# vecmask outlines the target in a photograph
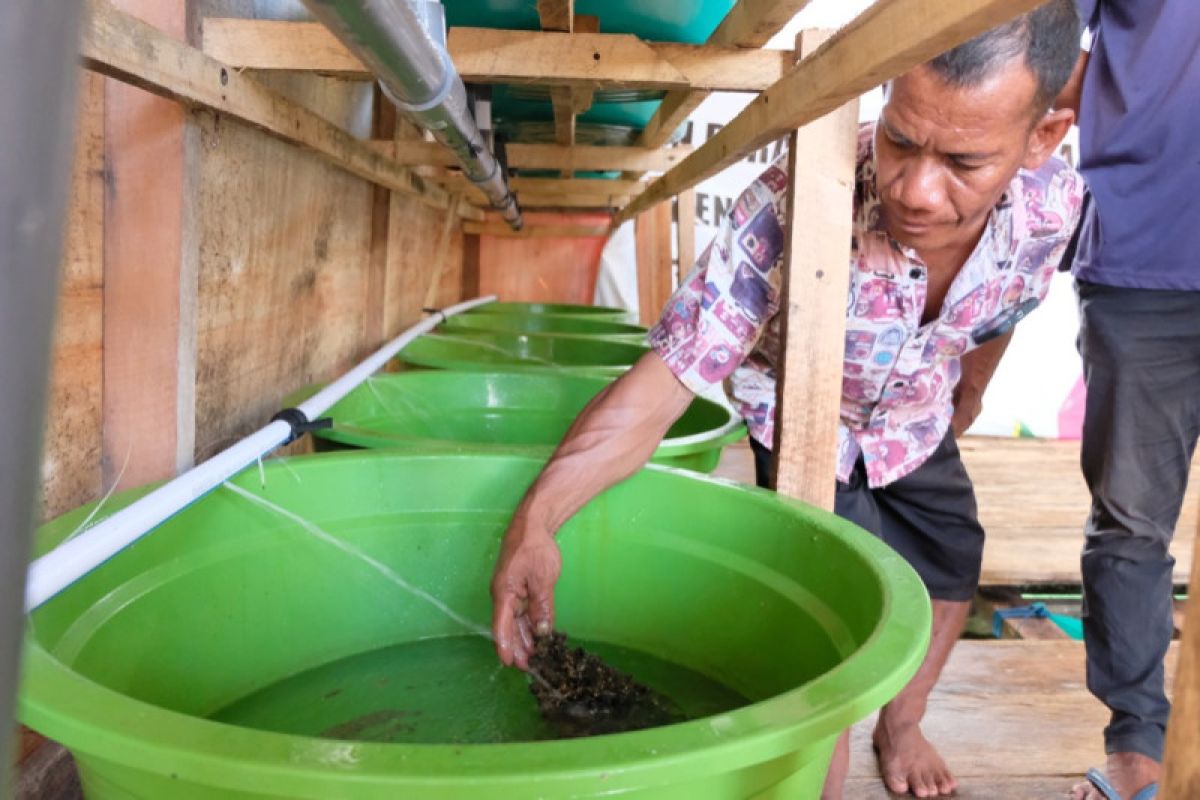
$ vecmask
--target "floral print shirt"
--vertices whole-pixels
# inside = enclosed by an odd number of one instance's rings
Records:
[[[946,435],[953,414],[952,393],[961,375],[960,356],[1008,329],[1042,301],[1078,221],[1084,186],[1080,174],[1055,157],[1035,171],[1020,170],[991,213],[977,246],[953,280],[938,318],[921,324],[927,290],[927,268],[915,251],[894,241],[884,229],[875,179],[874,124],[860,128],[836,477],[844,483],[861,455],[871,487],[880,487],[904,477],[925,462]],[[785,154],[744,191],[650,333],[650,344],[682,383],[698,394],[729,379],[731,397],[757,442],[772,447],[776,397],[775,372],[781,350],[779,310],[787,180]]]

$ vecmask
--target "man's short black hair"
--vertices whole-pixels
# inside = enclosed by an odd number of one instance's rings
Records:
[[[944,80],[952,85],[966,87],[978,85],[1019,56],[1023,56],[1026,65],[1035,75],[1038,85],[1034,100],[1037,115],[1044,113],[1062,90],[1070,76],[1079,54],[1081,31],[1080,22],[1074,0],[1052,0],[1044,5],[946,52],[929,62],[929,66]]]

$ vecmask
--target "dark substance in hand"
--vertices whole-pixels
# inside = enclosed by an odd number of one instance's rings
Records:
[[[557,632],[540,638],[529,663],[532,673],[530,687],[543,716],[554,728],[559,738],[574,738],[639,730],[684,721],[685,717],[670,700],[636,681],[630,676],[608,665],[595,655],[567,645],[565,635]]]

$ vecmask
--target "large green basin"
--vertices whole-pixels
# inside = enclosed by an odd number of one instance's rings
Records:
[[[552,372],[562,374],[588,374],[615,377],[623,373],[649,350],[646,346],[586,337],[507,333],[463,329],[418,337],[398,353],[399,360],[416,366],[474,371]]]
[[[816,798],[837,733],[891,699],[915,671],[926,645],[930,622],[929,602],[915,573],[886,545],[846,521],[764,491],[657,467],[647,468],[587,505],[559,534],[565,565],[557,593],[559,627],[584,640],[633,650],[746,698],[725,711],[667,727],[587,739],[544,741],[394,743],[456,721],[503,722],[531,702],[519,673],[498,669],[488,642],[463,632],[489,624],[489,578],[503,528],[542,461],[514,455],[377,451],[328,454],[267,462],[233,480],[244,494],[220,487],[35,611],[25,641],[20,720],[72,750],[89,800],[244,800],[248,798],[495,800],[541,798]],[[476,661],[430,666],[413,687],[409,660],[376,661],[368,679],[296,689],[277,718],[255,717],[248,699],[363,654],[473,648]],[[331,708],[392,719],[431,696],[446,706],[389,731],[383,743],[296,733],[329,723]],[[41,528],[35,546],[42,554],[84,521],[86,507]],[[460,706],[444,684],[484,699],[506,687],[509,706]],[[457,622],[395,581],[437,597],[463,619]],[[110,499],[104,515],[142,494],[135,490]],[[287,513],[257,504],[261,496]]]
[[[486,313],[493,314],[500,313],[524,315],[558,315],[581,316],[593,319],[605,319],[633,324],[637,321],[634,314],[625,309],[614,307],[554,303],[493,302],[477,307],[468,313]]]
[[[546,457],[587,403],[609,383],[609,379],[577,375],[462,372],[443,370],[418,370],[375,376],[352,391],[327,412],[334,427],[315,432],[318,451],[342,447],[370,448],[415,447],[448,442],[483,447],[531,446]],[[655,463],[705,472],[715,470],[724,446],[740,439],[746,432],[738,417],[725,407],[698,397],[674,424],[652,458]],[[284,406],[297,406],[322,387],[316,384],[286,397]]]
[[[439,328],[445,332],[466,329],[500,332],[553,334],[595,337],[635,344],[644,344],[648,331],[645,327],[603,319],[595,319],[580,315],[487,313],[481,312],[460,314],[448,318]]]

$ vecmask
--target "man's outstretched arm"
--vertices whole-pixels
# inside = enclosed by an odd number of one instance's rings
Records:
[[[655,352],[644,355],[626,374],[600,392],[573,423],[554,454],[519,505],[505,535],[492,582],[493,632],[497,652],[503,663],[526,668],[534,646],[533,635],[549,633],[554,627],[553,594],[561,569],[561,557],[554,537],[560,527],[591,499],[644,466],[672,424],[688,406],[695,395],[680,382]]]

